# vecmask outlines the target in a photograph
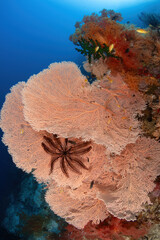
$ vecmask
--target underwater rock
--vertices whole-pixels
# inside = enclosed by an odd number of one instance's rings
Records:
[[[3,225],[7,230],[9,232],[14,233],[18,237],[28,240],[46,240],[46,238],[54,233],[57,239],[59,234],[65,225],[65,222],[59,217],[54,214],[50,209],[44,198],[45,190],[43,190],[44,186],[42,184],[38,184],[35,180],[31,174],[25,176],[22,182],[19,190],[17,194],[12,194],[10,197],[10,203],[6,211],[6,215],[3,221]]]

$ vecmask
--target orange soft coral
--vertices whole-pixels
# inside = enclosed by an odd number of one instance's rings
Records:
[[[97,40],[101,45],[105,44],[109,47],[112,43],[114,46],[114,50],[116,54],[121,60],[122,63],[125,70],[131,69],[135,69],[134,70],[138,68],[140,63],[138,61],[136,52],[134,49],[130,49],[130,45],[129,36],[127,38],[127,32],[128,34],[129,30],[125,30],[122,24],[116,22],[109,19],[102,19],[102,21],[97,23],[93,22],[88,22],[83,25],[82,26],[83,38],[87,39],[92,39],[95,41]]]
[[[109,47],[113,44],[112,52],[119,58],[112,58],[106,56],[105,63],[106,61],[106,69],[110,69],[113,75],[118,72],[123,72],[124,76],[126,73],[125,79],[128,86],[135,90],[139,90],[139,84],[145,82],[147,85],[152,84],[154,77],[157,83],[160,76],[159,71],[160,73],[160,58],[159,54],[160,50],[160,44],[158,35],[154,31],[150,30],[149,34],[144,36],[137,32],[134,26],[127,26],[119,23],[113,20],[115,18],[108,17],[108,11],[102,10],[100,16],[96,14],[92,14],[91,16],[86,16],[78,26],[75,33],[72,35],[71,40],[75,43],[82,38],[87,40],[91,39],[97,41],[103,48],[103,44]],[[78,28],[78,34],[76,33]]]

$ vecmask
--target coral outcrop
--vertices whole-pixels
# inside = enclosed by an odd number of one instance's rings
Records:
[[[40,73],[29,78],[27,82],[20,82],[11,88],[11,92],[7,96],[1,111],[0,126],[4,133],[2,140],[13,158],[14,163],[20,168],[28,173],[32,172],[37,181],[46,185],[46,194],[45,198],[54,212],[75,227],[69,227],[73,232],[70,239],[81,239],[76,237],[84,233],[82,237],[91,237],[92,240],[97,235],[102,239],[124,239],[124,236],[130,235],[136,239],[145,234],[151,223],[142,222],[140,227],[137,222],[126,222],[136,220],[137,216],[146,208],[146,204],[156,204],[151,201],[150,194],[156,185],[154,181],[160,173],[159,112],[159,65],[160,61],[159,54],[160,50],[159,37],[153,29],[136,31],[134,26],[126,26],[119,23],[121,16],[113,11],[102,10],[100,16],[96,14],[84,17],[82,22],[76,23],[76,32],[69,38],[82,49],[76,49],[88,58],[83,67],[87,70],[96,81],[88,81],[75,63],[71,62],[54,63]],[[33,215],[31,219],[25,216],[26,225],[33,225],[33,232],[36,227],[42,227],[42,218]],[[149,35],[140,35],[141,32]]]
[[[46,200],[54,212],[65,219],[69,223],[81,229],[90,221],[97,224],[106,219],[110,212],[119,218],[130,220],[134,220],[139,211],[143,210],[143,203],[150,202],[148,194],[154,187],[154,180],[160,171],[160,164],[159,160],[160,148],[159,143],[154,140],[144,137],[140,137],[141,131],[138,119],[136,117],[145,107],[145,102],[142,97],[141,94],[129,89],[120,75],[112,76],[107,76],[102,79],[91,84],[89,84],[76,65],[70,62],[53,63],[49,68],[38,74],[31,77],[27,83],[21,82],[11,88],[11,92],[7,96],[1,112],[1,127],[4,132],[3,141],[8,147],[10,153],[16,165],[28,173],[32,172],[38,181],[47,184]],[[73,156],[69,157],[70,152]]]
[[[41,239],[45,240],[54,235],[54,239],[58,239],[58,236],[62,230],[67,224],[64,220],[54,214],[51,210],[49,206],[44,199],[45,192],[43,184],[38,184],[36,180],[33,178],[32,174],[25,174],[20,185],[12,193],[9,198],[9,205],[6,211],[5,217],[2,223],[3,227],[7,229],[7,231],[16,235],[17,239],[30,240],[37,240]]]
[[[75,33],[70,36],[70,40],[77,46],[81,41],[85,41],[94,42],[95,46],[95,51],[89,52],[93,54],[93,60],[88,56],[87,51],[87,46],[83,47],[81,51],[87,57],[87,61],[94,65],[94,60],[101,60],[100,56],[103,51],[107,46],[110,50],[111,56],[107,54],[105,56],[102,56],[107,69],[109,69],[114,75],[118,72],[122,74],[125,81],[131,89],[138,90],[142,81],[144,83],[147,85],[152,85],[153,83],[159,85],[158,79],[160,78],[159,74],[160,70],[159,65],[160,67],[159,46],[160,42],[159,33],[159,28],[156,32],[152,27],[144,34],[138,33],[136,28],[132,25],[128,25],[122,24],[109,16],[109,11],[105,10],[100,11],[100,15],[94,13],[89,16],[85,16],[80,23],[75,25],[76,29]],[[141,16],[144,21],[148,21],[148,19],[154,17],[156,22],[158,22],[158,15],[144,14]]]

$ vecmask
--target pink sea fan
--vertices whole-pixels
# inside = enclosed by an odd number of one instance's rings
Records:
[[[49,164],[50,158],[45,154],[43,148],[42,150],[41,144],[43,137],[44,131],[37,132],[32,129],[28,122],[24,121],[23,111],[23,107],[21,94],[23,87],[24,89],[25,84],[24,82],[20,82],[11,88],[11,93],[7,94],[5,102],[1,111],[1,118],[0,125],[4,133],[2,140],[4,144],[8,146],[8,150],[11,155],[16,166],[22,169],[28,173],[35,169],[34,173],[39,179],[43,181],[49,178]]]
[[[11,92],[7,96],[1,112],[1,117],[0,126],[4,132],[3,141],[8,147],[10,153],[13,157],[13,160],[18,167],[29,173],[34,169],[34,174],[38,181],[48,183],[48,189],[46,198],[54,212],[63,217],[70,223],[79,228],[83,228],[86,223],[90,220],[97,224],[105,219],[107,215],[107,211],[120,218],[124,218],[128,220],[133,220],[138,212],[143,209],[142,204],[149,200],[148,193],[153,190],[155,177],[160,174],[160,163],[159,159],[160,151],[160,144],[154,140],[142,137],[137,140],[139,132],[139,124],[135,117],[135,113],[144,108],[144,103],[140,95],[136,94],[129,90],[119,75],[113,78],[104,78],[101,82],[97,81],[90,85],[86,83],[85,78],[75,64],[63,62],[52,64],[49,69],[31,77],[27,83],[21,82],[11,88]],[[50,136],[54,134],[59,134],[59,140],[65,141],[66,136],[72,141],[76,143],[83,140],[89,140],[92,147],[90,151],[84,154],[83,162],[88,169],[82,169],[81,174],[70,171],[68,179],[61,170],[62,166],[57,161],[54,166],[53,173],[49,175],[51,164],[51,157],[44,149],[41,144],[44,140],[44,136]],[[121,153],[121,155],[114,155],[113,153]]]
[[[112,191],[117,189],[118,183],[120,179],[119,180],[119,175],[116,174],[112,172],[110,172],[110,170],[108,166],[110,164],[104,164],[103,168],[101,169],[101,173],[98,178],[97,176],[96,178],[96,174],[94,174],[91,176],[90,176],[84,180],[82,182],[81,186],[80,186],[77,188],[68,188],[68,192],[69,194],[72,198],[81,200],[87,196],[89,197],[98,198],[98,193],[99,187],[100,185],[101,189],[107,189]],[[95,167],[97,165],[96,163]]]
[[[106,155],[106,150],[104,146],[96,144],[92,142],[91,141],[92,150],[91,148],[90,152],[86,153],[84,159],[83,157],[83,162],[88,169],[89,170],[82,169],[78,169],[81,171],[81,175],[74,172],[69,169],[69,178],[67,178],[61,170],[60,168],[60,164],[59,163],[55,163],[54,169],[52,175],[52,179],[54,179],[58,186],[66,187],[68,186],[72,189],[76,189],[80,187],[84,181],[89,183],[93,180],[95,180],[100,176],[103,171],[104,165],[106,165],[106,168],[109,168],[108,161]],[[76,141],[78,144],[79,139],[71,138],[69,139]]]
[[[116,217],[128,220],[134,220],[137,213],[143,209],[143,203],[147,202],[150,203],[150,200],[147,194],[152,191],[155,185],[154,182],[156,176],[160,174],[160,159],[159,161],[160,153],[160,143],[150,138],[140,137],[135,144],[128,144],[120,156],[116,156],[111,158],[111,166],[112,170],[115,174],[119,174],[120,178],[119,181],[119,185],[116,190],[109,192],[107,188],[102,190],[100,185],[99,190],[99,198],[104,201],[109,212],[116,216]]]
[[[109,94],[107,94],[106,103],[106,107],[111,108],[113,108],[115,113],[118,114],[119,117],[123,117],[123,119],[129,119],[134,121],[137,126],[138,124],[139,123],[135,120],[135,116],[139,113],[146,108],[146,104],[142,97],[142,95],[138,92],[136,92],[128,88],[127,84],[124,82],[122,77],[119,73],[115,76],[109,75],[104,76],[101,80],[97,82],[99,86],[99,87],[103,87],[101,88]]]
[[[89,196],[87,196],[81,200],[72,198],[69,194],[68,188],[65,188],[59,187],[54,183],[52,183],[51,187],[47,190],[45,200],[49,203],[50,207],[55,213],[63,218],[69,223],[80,229],[84,227],[89,221],[93,221],[93,223],[98,224],[99,222],[104,220],[108,215],[107,209],[106,208],[104,202],[98,199],[94,199],[93,197]]]
[[[36,131],[45,130],[50,133],[54,132],[64,137],[74,137],[78,138],[82,137],[83,140],[87,141],[91,139],[98,144],[102,144],[106,146],[108,150],[119,154],[124,147],[129,143],[133,143],[135,142],[140,131],[138,121],[134,118],[133,113],[129,115],[127,111],[131,106],[128,105],[126,110],[120,107],[124,107],[118,104],[123,97],[123,105],[126,106],[130,95],[120,96],[116,93],[113,94],[111,90],[109,91],[103,88],[99,88],[96,83],[91,85],[85,81],[86,79],[81,73],[78,67],[73,62],[64,62],[60,63],[50,64],[49,69],[45,70],[38,74],[31,77],[26,84],[23,92],[24,114],[25,118]],[[144,105],[144,101],[139,102],[140,110]]]
[[[90,72],[95,75],[98,80],[102,79],[104,75],[109,73],[110,71],[107,66],[106,61],[107,63],[107,59],[99,58],[101,59],[96,60],[92,59],[92,63],[90,63],[87,61],[83,62],[83,66],[86,71],[89,72]]]
[[[38,132],[32,129],[28,122],[24,121],[22,99],[21,92],[25,85],[23,81],[12,87],[11,92],[6,96],[6,100],[3,106],[1,113],[1,122],[0,120],[1,127],[4,132],[3,140],[4,144],[8,146],[9,153],[12,155],[14,163],[20,168],[29,173],[34,169],[34,174],[38,181],[42,182],[48,182],[53,179],[57,182],[59,186],[70,186],[71,188],[75,188],[81,185],[83,180],[91,181],[96,178],[100,175],[105,163],[107,166],[107,159],[105,154],[106,150],[104,146],[99,145],[92,143],[92,148],[90,152],[86,153],[83,162],[90,170],[81,169],[81,175],[71,171],[69,171],[69,178],[66,177],[62,171],[60,165],[60,161],[56,161],[52,174],[50,174],[50,166],[51,156],[46,153],[40,144],[44,141],[42,136],[47,136],[52,135],[43,130]],[[69,140],[78,142],[80,140],[73,138]]]

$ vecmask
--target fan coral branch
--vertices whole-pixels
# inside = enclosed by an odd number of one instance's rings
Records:
[[[82,137],[84,141],[88,141],[92,138],[97,144],[103,144],[111,151],[118,153],[130,142],[135,142],[139,133],[139,124],[133,116],[136,109],[144,109],[144,101],[137,93],[133,98],[133,93],[128,89],[120,75],[114,78],[110,77],[114,81],[109,86],[102,82],[103,87],[99,87],[97,82],[91,85],[88,83],[84,84],[86,79],[80,72],[78,68],[74,63],[68,62],[52,64],[49,69],[42,72],[29,79],[23,92],[24,114],[26,119],[36,131],[43,130],[52,133],[56,132],[56,133],[66,138],[73,137],[79,138]],[[117,84],[116,88],[114,90],[114,84]],[[132,125],[133,131],[129,130]],[[133,105],[129,105],[131,101]]]

